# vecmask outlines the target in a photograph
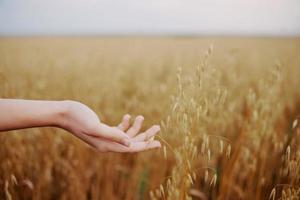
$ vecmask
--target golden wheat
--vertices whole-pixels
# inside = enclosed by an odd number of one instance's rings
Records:
[[[161,150],[134,155],[100,154],[63,131],[52,128],[31,129],[0,133],[0,199],[167,199],[171,200],[200,199],[299,199],[300,189],[300,130],[299,126],[300,100],[300,72],[299,63],[300,39],[211,38],[127,38],[0,38],[0,96],[5,98],[48,99],[72,99],[84,102],[98,113],[102,121],[113,124],[125,113],[144,115],[146,125],[161,123],[162,132],[158,137],[164,146]]]

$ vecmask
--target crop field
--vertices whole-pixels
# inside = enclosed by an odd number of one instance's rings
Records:
[[[134,154],[100,153],[85,144],[67,132],[56,128],[38,128],[5,132],[0,132],[0,199],[36,199],[50,200],[55,199],[112,200],[116,199],[129,200],[153,199],[173,200],[198,199],[202,200],[265,199],[300,199],[300,38],[256,38],[136,37],[63,37],[51,38],[41,37],[29,38],[0,38],[0,97],[7,98],[61,100],[70,99],[82,102],[92,108],[99,116],[100,120],[111,125],[117,124],[125,113],[135,116],[142,114],[145,118],[145,128],[155,124],[161,124],[161,131],[156,138],[162,142],[162,149]]]

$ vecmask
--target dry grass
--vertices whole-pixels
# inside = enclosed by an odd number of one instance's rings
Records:
[[[112,124],[117,122],[124,113],[143,114],[146,120],[146,124],[161,123],[162,131],[159,137],[164,145],[162,150],[133,155],[99,154],[65,132],[54,128],[32,129],[0,133],[0,199],[171,199],[299,199],[300,191],[300,128],[299,124],[300,102],[300,55],[300,43],[299,39],[166,38],[9,38],[1,38],[0,43],[0,96],[8,98],[44,99],[74,99],[87,104],[98,113],[102,121]]]

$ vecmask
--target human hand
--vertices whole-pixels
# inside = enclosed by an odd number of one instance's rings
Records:
[[[101,152],[120,152],[124,153],[129,152],[138,152],[156,148],[159,148],[161,145],[159,141],[153,139],[156,134],[160,131],[160,127],[158,125],[154,125],[146,131],[139,133],[143,123],[144,119],[142,116],[137,116],[133,123],[130,127],[130,115],[124,115],[124,116],[121,122],[118,126],[109,126],[103,123],[101,123],[97,115],[89,108],[85,105],[81,103],[73,101],[65,101],[67,109],[60,124],[60,127],[70,132],[88,144],[94,147]]]

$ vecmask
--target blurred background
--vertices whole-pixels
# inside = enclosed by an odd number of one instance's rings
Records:
[[[0,0],[0,34],[4,36],[21,35],[141,35],[243,35],[284,36],[298,36],[300,33],[300,2],[297,0],[255,0],[251,1],[229,0],[225,1],[211,0],[190,0],[186,1],[178,0],[155,0],[150,2],[143,0],[131,0],[127,1],[117,0],[108,1],[96,0],[77,0],[73,1],[67,0],[40,1],[36,0],[30,0],[26,1],[18,0]]]
[[[137,154],[100,153],[90,148],[67,132],[54,128],[37,128],[0,133],[0,199],[44,199],[123,200],[161,199],[176,200],[283,199],[300,199],[300,131],[299,127],[300,101],[300,0],[151,0],[107,0],[0,0],[0,98],[10,98],[52,100],[72,99],[86,104],[96,112],[102,121],[110,125],[116,125],[126,112],[134,116],[141,114],[146,118],[143,130],[153,124],[161,124],[161,131],[157,138],[163,145],[161,149]]]

